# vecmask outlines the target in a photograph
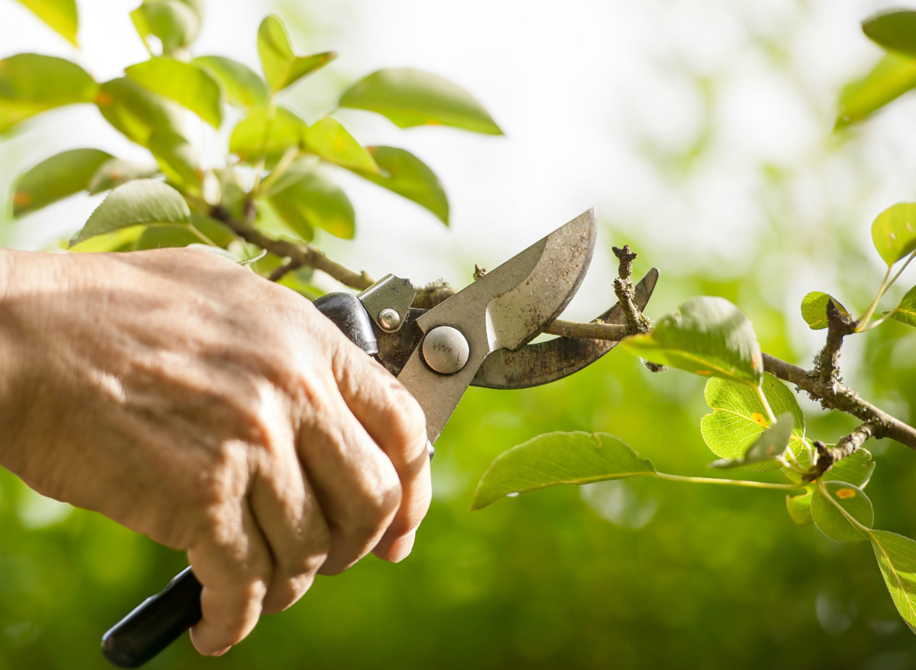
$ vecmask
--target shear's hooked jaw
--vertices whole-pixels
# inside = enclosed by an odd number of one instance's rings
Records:
[[[434,443],[487,355],[495,350],[520,348],[535,337],[566,307],[581,284],[593,253],[596,234],[595,211],[590,209],[416,319],[421,341],[397,376],[419,402],[426,413],[428,437]],[[461,361],[446,372],[433,365],[429,353],[449,341],[461,344]],[[426,347],[428,337],[436,340],[432,346]]]

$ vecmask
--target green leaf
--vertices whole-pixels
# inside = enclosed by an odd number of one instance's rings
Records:
[[[828,321],[826,312],[829,301],[832,300],[844,315],[851,318],[845,307],[837,300],[828,294],[823,292],[816,291],[811,292],[804,296],[801,305],[801,313],[803,318],[812,330],[820,330],[828,327]]]
[[[130,79],[120,78],[103,83],[96,99],[96,103],[103,117],[114,127],[132,141],[146,147],[153,132],[157,130],[169,130],[180,134],[181,124],[181,111],[174,103],[146,89]]]
[[[481,104],[467,92],[456,85],[438,76],[415,69],[390,69],[380,70],[365,77],[344,93],[339,102],[339,106],[370,111],[383,115],[399,127],[404,128],[426,125],[445,125],[481,133],[499,135],[504,134]]]
[[[891,315],[895,319],[908,325],[912,326],[916,326],[916,286],[907,292],[902,299]]]
[[[329,117],[324,117],[305,130],[305,149],[327,161],[352,170],[379,174],[379,168],[375,161],[367,150],[359,144],[347,130],[337,121]]]
[[[863,33],[873,41],[885,49],[898,52],[916,58],[916,12],[909,10],[899,10],[880,13],[862,22]]]
[[[724,459],[711,463],[712,467],[723,469],[766,463],[768,466],[774,462],[778,465],[774,460],[782,454],[790,444],[790,440],[794,431],[794,421],[792,413],[785,413],[778,416],[776,422],[764,429],[743,455],[733,459]]]
[[[894,533],[878,530],[871,531],[870,539],[883,577],[896,607],[911,630],[916,634],[916,541]]]
[[[141,236],[144,230],[143,226],[133,226],[104,234],[98,235],[78,244],[73,243],[67,250],[71,253],[92,253],[121,252],[133,250],[135,241]]]
[[[895,54],[889,53],[862,79],[846,86],[841,93],[835,129],[840,129],[862,120],[900,96],[916,87],[916,60]]]
[[[477,485],[471,510],[481,509],[508,495],[526,493],[561,484],[577,485],[636,476],[653,476],[657,473],[650,460],[641,457],[629,446],[614,436],[605,433],[557,432],[541,435],[501,453],[491,464]]]
[[[872,225],[872,235],[874,246],[889,267],[912,252],[916,249],[916,203],[900,203],[890,207],[877,216]]]
[[[273,91],[279,91],[291,85],[303,77],[316,71],[337,57],[336,52],[331,51],[303,57],[294,54],[287,29],[281,19],[274,15],[269,15],[261,23],[258,32],[258,51],[261,59],[262,67],[268,83]]]
[[[279,106],[275,113],[275,117],[271,123],[269,109],[261,108],[252,111],[234,127],[229,144],[230,151],[244,161],[253,161],[265,154],[269,157],[277,157],[292,147],[303,147],[307,124],[292,112]]]
[[[431,212],[447,226],[449,222],[449,203],[445,192],[438,178],[428,166],[410,152],[398,148],[382,146],[371,146],[366,148],[382,172],[377,174],[357,171],[360,176],[422,206]]]
[[[18,123],[45,111],[65,105],[93,102],[100,88],[89,74],[78,65],[62,58],[33,54],[19,54],[0,60],[0,134]]]
[[[786,495],[786,503],[788,514],[797,525],[802,526],[812,523],[811,514],[811,506],[814,492],[809,490],[805,493],[794,496]]]
[[[621,344],[629,351],[657,364],[665,364],[703,376],[711,376],[743,382],[758,387],[763,377],[763,364],[762,355],[753,326],[744,313],[726,299],[715,297],[696,297],[680,305],[679,313],[663,317],[649,334],[639,335],[623,340]]]
[[[201,243],[201,238],[193,233],[188,226],[151,226],[146,228],[140,236],[134,243],[133,250],[137,251],[164,248],[178,248]]]
[[[314,228],[320,228],[338,237],[352,239],[355,233],[355,214],[351,202],[342,189],[320,173],[310,167],[309,162],[300,161],[299,165],[292,166],[277,183],[270,196],[270,202],[281,218],[306,241],[312,238]]]
[[[20,0],[18,1],[30,10],[47,25],[66,39],[74,46],[79,47],[77,38],[78,26],[78,14],[75,0]]]
[[[701,421],[701,434],[709,449],[722,459],[741,460],[770,424],[766,411],[755,390],[746,384],[729,380],[714,378],[707,381],[704,393],[707,404],[715,411],[704,416]],[[805,418],[794,394],[781,380],[766,372],[762,384],[764,394],[773,412],[778,416],[788,413],[792,416],[792,428],[790,438],[793,454],[799,454],[804,448]],[[775,461],[751,464],[751,469],[761,471],[777,469],[780,464]]]
[[[115,188],[94,212],[76,238],[74,243],[80,243],[94,236],[141,224],[151,225],[188,224],[192,213],[184,199],[174,188],[155,180],[136,180]]]
[[[29,170],[16,181],[12,197],[14,219],[87,189],[88,184],[100,165],[112,158],[108,153],[95,149],[77,149],[57,154],[43,161]]]
[[[166,130],[155,131],[150,137],[149,144],[150,150],[166,177],[177,184],[198,190],[203,180],[203,175],[193,148],[185,138],[173,132]]]
[[[833,539],[843,542],[853,542],[865,540],[867,536],[852,523],[840,510],[838,506],[859,523],[869,529],[874,524],[874,512],[871,502],[861,489],[851,484],[843,482],[825,482],[824,486],[830,499],[822,493],[820,486],[815,490],[811,508],[811,512],[814,523],[823,534]]]
[[[221,98],[221,90],[218,83],[202,69],[192,64],[167,58],[157,58],[133,65],[125,69],[127,76],[147,89],[172,100],[193,112],[212,126],[218,129],[222,121]]]
[[[876,466],[871,453],[866,449],[861,447],[853,454],[834,463],[822,477],[825,482],[832,481],[849,483],[864,489],[870,480]]]
[[[187,4],[178,0],[147,0],[129,14],[138,33],[149,50],[148,36],[152,35],[159,39],[162,45],[162,55],[167,55],[189,46],[196,38],[201,28],[201,19]]]
[[[239,107],[247,109],[252,107],[265,106],[269,103],[270,92],[262,78],[244,64],[229,58],[218,56],[203,56],[193,59],[192,63],[208,72],[222,87],[229,102]]]
[[[157,165],[116,159],[112,159],[102,164],[93,175],[88,184],[87,189],[91,195],[112,189],[124,183],[138,179],[148,179],[161,173]]]

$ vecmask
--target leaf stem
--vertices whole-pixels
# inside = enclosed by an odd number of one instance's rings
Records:
[[[866,311],[860,318],[856,327],[856,332],[862,332],[868,324],[869,321],[881,299],[896,279],[890,280],[892,266],[889,266],[875,299]],[[908,264],[912,258],[912,254],[907,263]]]
[[[267,177],[253,188],[252,194],[255,195],[266,192],[279,180],[300,154],[300,149],[297,147],[290,147],[283,155]]]
[[[657,472],[656,477],[667,480],[694,483],[738,486],[750,488],[754,488],[778,490],[795,490],[804,488],[804,485],[790,484],[783,484],[764,482],[745,480],[737,480],[713,478],[674,475],[665,473]]]
[[[219,245],[217,244],[202,232],[194,225],[189,223],[187,226],[188,230],[197,237],[204,243],[209,246],[211,246],[219,248]]]
[[[903,272],[916,256],[916,250],[914,250],[909,256],[903,265],[890,281],[885,289],[884,294],[896,282]]]
[[[270,98],[265,121],[265,129],[259,152],[260,156],[255,167],[255,177],[251,192],[253,194],[258,192],[262,175],[266,161],[266,154],[269,137],[276,116],[277,106],[277,93],[273,92]]]

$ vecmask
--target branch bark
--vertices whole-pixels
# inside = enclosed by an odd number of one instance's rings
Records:
[[[829,447],[820,441],[815,441],[814,445],[818,453],[818,460],[815,470],[814,478],[820,477],[836,462],[853,454],[870,438],[876,435],[877,425],[872,422],[866,422],[844,437],[833,447]]]
[[[323,272],[351,288],[366,289],[375,282],[366,272],[355,272],[328,258],[322,251],[307,243],[298,243],[271,237],[259,230],[249,223],[235,218],[225,208],[217,206],[211,209],[211,216],[225,224],[243,239],[282,258],[286,258],[298,267],[310,267]]]
[[[821,385],[828,386],[838,385],[841,381],[839,364],[840,350],[845,336],[854,333],[858,324],[840,310],[834,300],[830,299],[827,304],[826,313],[828,324],[827,340],[824,346],[815,358],[813,372]]]
[[[781,360],[770,355],[763,354],[765,371],[796,386],[798,390],[807,392],[811,399],[819,402],[823,408],[845,412],[874,425],[873,437],[877,438],[888,437],[916,451],[916,429],[899,420],[858,396],[854,390],[839,383],[823,383],[815,373]]]
[[[630,329],[630,334],[650,332],[653,323],[641,311],[633,300],[634,288],[632,281],[632,263],[638,255],[632,252],[627,244],[622,247],[611,247],[618,260],[618,276],[614,281],[614,290],[619,303],[626,317],[626,322]]]

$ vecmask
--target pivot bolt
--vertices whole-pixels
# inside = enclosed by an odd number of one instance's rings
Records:
[[[378,315],[378,321],[381,328],[387,332],[389,332],[397,330],[401,322],[401,318],[399,314],[395,309],[389,308],[383,308]]]
[[[425,361],[432,370],[441,374],[454,374],[463,369],[469,358],[470,349],[467,340],[459,330],[448,326],[439,326],[429,331],[424,338],[422,346],[422,353]]]

